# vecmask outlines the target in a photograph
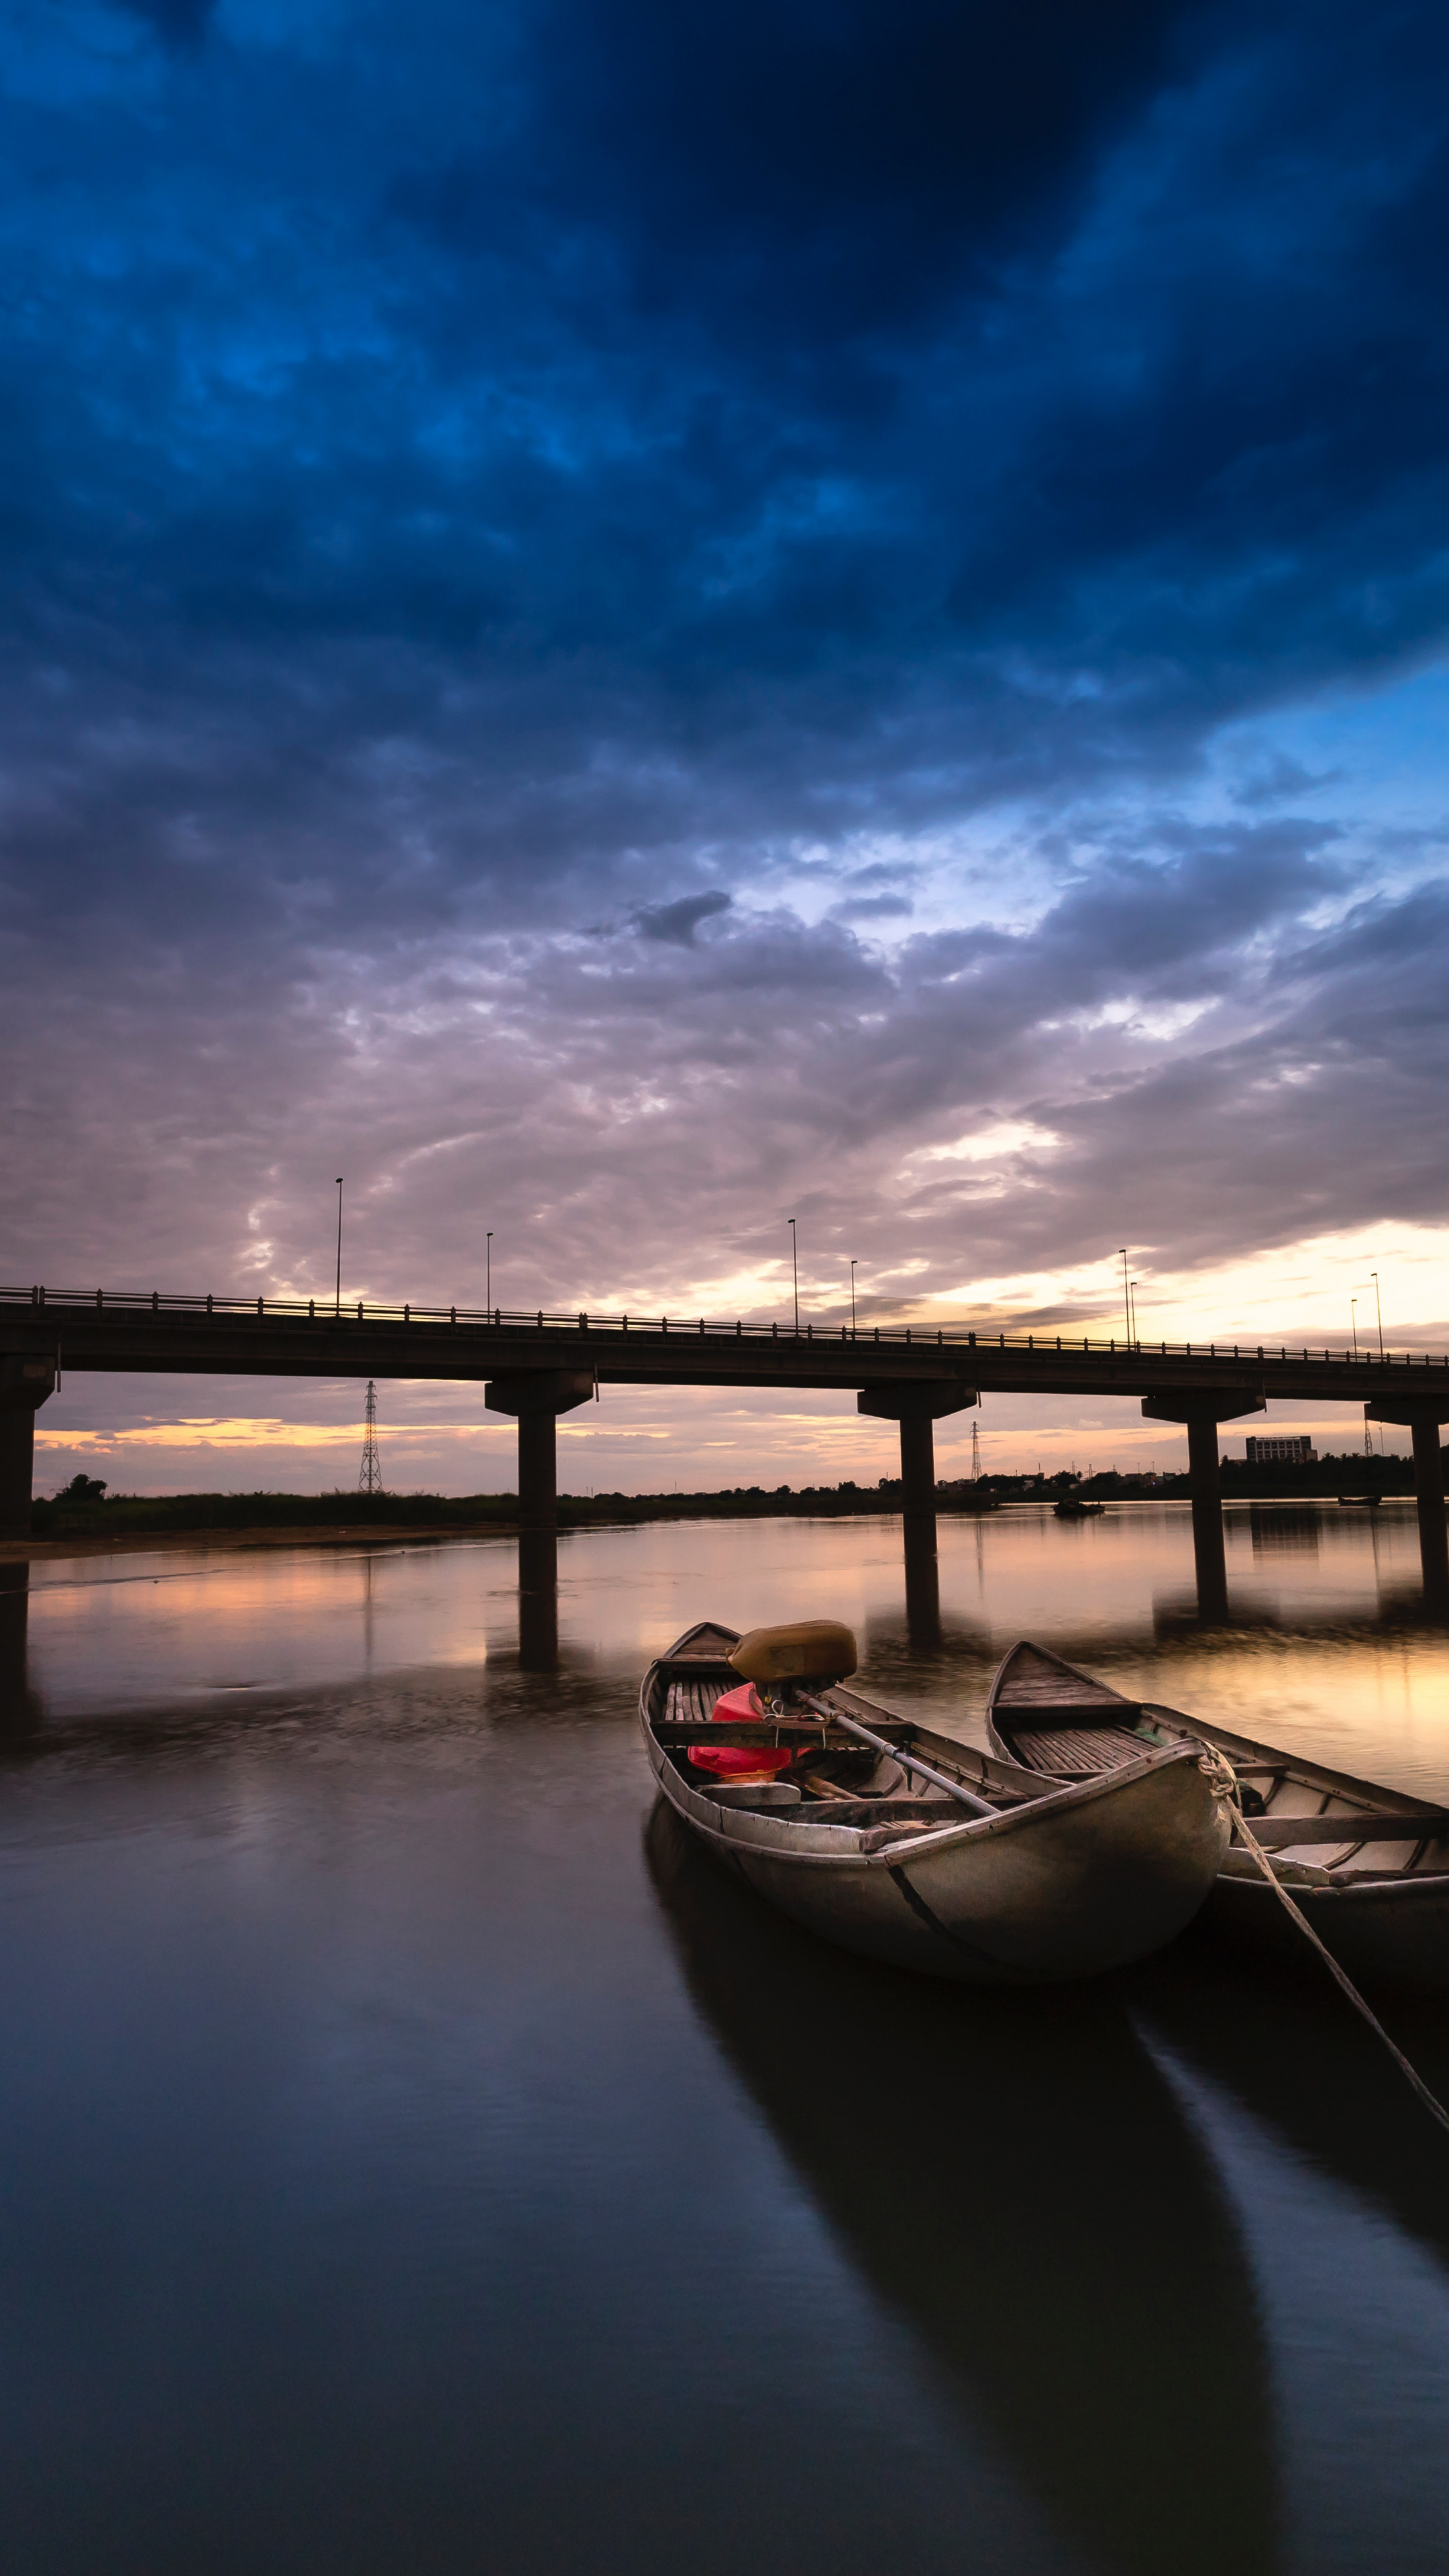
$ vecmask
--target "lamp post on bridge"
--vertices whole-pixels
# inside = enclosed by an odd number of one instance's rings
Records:
[[[856,1337],[856,1277],[857,1259],[853,1257],[850,1262],[851,1330],[852,1342]]]
[[[793,1216],[787,1220],[792,1233],[792,1269],[794,1312],[794,1333],[798,1340],[798,1258],[796,1220]]]
[[[1375,1288],[1378,1342],[1380,1359],[1384,1359],[1384,1347],[1381,1308],[1381,1302],[1379,1294],[1379,1279],[1377,1271],[1373,1271],[1371,1277]]]
[[[338,1204],[336,1270],[335,1301],[335,1317],[340,1319],[340,1292],[343,1192],[343,1176],[337,1176],[336,1183],[339,1195]]]
[[[1356,1328],[1356,1315],[1357,1297],[1351,1297],[1351,1334],[1354,1360],[1357,1361],[1358,1355],[1358,1350]]]
[[[487,1313],[491,1317],[492,1311],[491,1288],[491,1244],[493,1237],[492,1229],[486,1233],[485,1258],[486,1304]]]
[[[1132,1339],[1132,1321],[1130,1283],[1128,1277],[1128,1261],[1126,1247],[1121,1247],[1118,1252],[1123,1265],[1124,1297],[1128,1342],[1130,1347]]]

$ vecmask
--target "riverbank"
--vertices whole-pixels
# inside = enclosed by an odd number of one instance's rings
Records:
[[[518,1500],[513,1492],[464,1496],[333,1493],[314,1496],[259,1492],[154,1496],[63,1495],[35,1501],[31,1535],[0,1542],[0,1564],[143,1549],[224,1546],[250,1549],[345,1546],[517,1534]],[[679,1493],[559,1495],[556,1512],[560,1532],[676,1521],[872,1517],[901,1510],[900,1480],[886,1478],[873,1485],[735,1488]],[[1186,1475],[1134,1476],[1105,1471],[1079,1482],[1068,1476],[996,1476],[938,1484],[935,1507],[942,1518],[995,1512],[1012,1505],[1054,1503],[1065,1491],[1109,1502],[1186,1501],[1189,1489]],[[1346,1455],[1299,1468],[1260,1468],[1225,1460],[1222,1477],[1224,1501],[1287,1502],[1333,1500],[1339,1492],[1376,1492],[1386,1497],[1413,1492],[1411,1463],[1393,1456],[1373,1461]]]
[[[424,1494],[396,1495],[187,1494],[153,1497],[64,1495],[34,1502],[31,1538],[9,1542],[9,1550],[123,1546],[162,1537],[178,1542],[325,1544],[342,1537],[416,1538],[515,1533],[518,1525],[518,1496],[507,1492],[457,1497]],[[862,1517],[900,1510],[900,1481],[883,1479],[878,1486],[742,1488],[682,1493],[558,1495],[556,1520],[560,1531],[697,1518]],[[971,1486],[941,1486],[936,1497],[939,1513],[997,1507],[993,1496],[974,1497]],[[1011,1499],[1028,1499],[1035,1480],[1021,1479],[1022,1492]]]
[[[143,1549],[317,1547],[518,1535],[518,1497],[508,1494],[452,1498],[426,1495],[384,1496],[188,1495],[35,1502],[31,1535],[0,1542],[0,1564]],[[559,1532],[703,1519],[862,1517],[900,1510],[899,1483],[877,1489],[844,1488],[557,1497]],[[937,1511],[989,1508],[941,1494]]]

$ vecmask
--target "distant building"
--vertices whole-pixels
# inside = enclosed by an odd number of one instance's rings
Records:
[[[1317,1463],[1317,1453],[1308,1436],[1250,1436],[1246,1438],[1246,1462],[1250,1464],[1294,1464]]]

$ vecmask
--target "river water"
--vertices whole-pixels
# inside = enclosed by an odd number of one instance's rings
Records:
[[[1190,1942],[1120,1979],[1044,1995],[978,1996],[851,1961],[772,1916],[654,1810],[632,1712],[642,1663],[696,1617],[844,1616],[859,1634],[864,1687],[974,1741],[994,1660],[1025,1632],[1127,1686],[1416,1791],[1449,1796],[1449,1637],[1420,1614],[1413,1510],[1292,1506],[1229,1512],[1230,1629],[1197,1626],[1186,1510],[1127,1506],[1075,1527],[1028,1509],[941,1524],[939,1636],[908,1633],[895,1521],[702,1523],[595,1532],[561,1543],[558,1671],[524,1670],[508,1544],[164,1553],[44,1562],[0,1598],[0,2373],[6,2563],[21,2572],[348,2571],[735,2576],[858,2571],[1441,2571],[1449,2561],[1449,2145],[1327,1982],[1264,1979]],[[1398,1998],[1383,2010],[1435,2089],[1449,2092],[1443,2011]]]

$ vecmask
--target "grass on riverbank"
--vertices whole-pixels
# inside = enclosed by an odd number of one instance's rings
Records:
[[[35,1539],[117,1540],[132,1535],[215,1531],[407,1529],[438,1534],[511,1529],[517,1525],[517,1496],[506,1492],[453,1497],[427,1493],[366,1495],[340,1490],[313,1496],[275,1492],[178,1494],[150,1497],[68,1492],[33,1504],[32,1528]],[[886,1478],[873,1485],[742,1487],[697,1492],[560,1494],[557,1511],[560,1528],[694,1518],[837,1517],[897,1512],[901,1506],[900,1480]],[[1413,1491],[1412,1461],[1395,1454],[1371,1460],[1353,1451],[1300,1467],[1250,1467],[1238,1459],[1223,1462],[1224,1498],[1293,1500],[1353,1493],[1407,1494]],[[1025,1501],[1054,1501],[1068,1489],[1101,1500],[1185,1499],[1189,1482],[1184,1474],[1150,1477],[1105,1471],[1079,1483],[1064,1471],[1052,1477],[991,1475],[974,1488],[965,1480],[938,1485],[937,1508],[946,1514]]]

